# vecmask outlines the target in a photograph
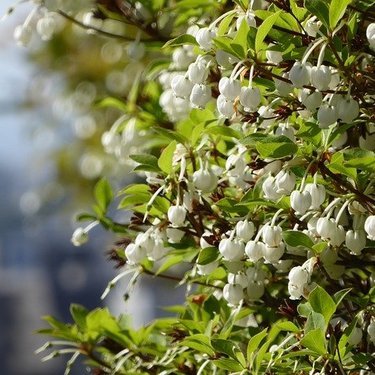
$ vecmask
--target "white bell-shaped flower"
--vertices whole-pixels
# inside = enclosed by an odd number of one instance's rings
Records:
[[[280,123],[276,129],[275,131],[275,135],[280,136],[285,136],[294,142],[295,140],[295,129],[287,124],[283,123]]]
[[[323,97],[321,92],[317,91],[310,93],[312,92],[308,89],[302,89],[300,95],[300,100],[305,107],[311,112],[314,112],[321,106]]]
[[[56,27],[56,23],[55,19],[52,14],[48,14],[37,21],[36,29],[42,40],[46,41],[51,39],[55,31]]]
[[[291,269],[288,275],[289,282],[298,286],[302,286],[307,283],[308,283],[309,278],[309,274],[307,270],[301,266],[296,266]]]
[[[324,218],[319,218],[316,225],[316,230],[319,235],[324,239],[329,239],[334,231],[336,230],[336,223],[334,219],[329,219],[326,217],[322,217]]]
[[[290,295],[290,299],[295,300],[299,299],[303,296],[304,292],[304,285],[297,285],[290,283],[288,283],[288,291]]]
[[[282,239],[282,228],[278,225],[274,225],[266,224],[262,229],[262,235],[263,241],[267,246],[274,247],[278,246],[281,243]]]
[[[246,13],[239,16],[236,21],[236,29],[239,30],[243,20],[245,20],[249,27],[256,27],[256,20],[254,12],[248,11]]]
[[[205,82],[208,76],[208,70],[206,62],[204,60],[200,60],[190,64],[187,71],[187,74],[190,81],[195,84],[201,84]]]
[[[301,192],[301,191],[296,190],[292,192],[290,196],[290,200],[291,206],[296,213],[296,214],[301,215],[305,214],[306,212],[310,207],[311,206],[312,200],[311,196],[309,192],[305,190]]]
[[[336,122],[338,118],[337,113],[337,111],[335,107],[329,105],[328,103],[323,103],[325,104],[322,104],[318,111],[317,116],[318,124],[320,128],[325,129]]]
[[[335,227],[331,234],[330,235],[330,244],[335,247],[337,247],[341,245],[345,240],[345,231],[342,225],[339,225],[336,223]]]
[[[149,259],[153,261],[157,261],[163,258],[168,252],[168,248],[165,247],[164,244],[163,240],[160,238],[155,238],[154,241],[154,245],[149,249],[147,249],[147,255]]]
[[[308,85],[310,82],[310,70],[308,66],[298,61],[294,63],[294,64],[289,72],[289,78],[293,85],[298,88],[302,88],[304,85]]]
[[[366,36],[369,43],[371,49],[375,50],[375,23],[370,23],[367,27],[366,32]]]
[[[221,253],[225,260],[234,261],[238,261],[242,259],[244,255],[245,249],[245,245],[240,241],[236,239],[225,238],[220,241],[219,246],[219,252]]]
[[[172,225],[174,227],[178,227],[183,226],[184,223],[186,218],[186,210],[183,206],[177,205],[178,206],[173,206],[169,207],[168,212],[168,219]]]
[[[360,255],[363,249],[365,248],[366,244],[366,234],[364,230],[350,230],[346,232],[345,240],[345,244],[348,249],[354,254],[356,255]]]
[[[31,27],[22,25],[19,25],[15,27],[13,35],[16,42],[19,46],[25,47],[30,43],[32,36],[32,31]]]
[[[88,235],[87,231],[84,228],[80,227],[73,232],[71,239],[72,244],[75,246],[80,246],[87,242],[89,238]]]
[[[319,67],[315,66],[312,67],[310,71],[310,76],[311,84],[315,87],[320,91],[323,91],[328,89],[331,81],[331,71],[329,67],[324,65],[320,65]]]
[[[315,38],[320,28],[321,24],[321,22],[320,21],[316,21],[316,17],[314,16],[307,21],[305,25],[305,30],[309,36],[313,37]]]
[[[174,94],[178,97],[185,98],[189,97],[193,88],[194,84],[188,79],[183,75],[179,74],[174,76],[171,82],[171,87],[173,91]]]
[[[316,229],[317,223],[319,218],[314,216],[312,217],[311,217],[307,223],[308,232],[315,236],[317,236],[319,235]]]
[[[276,65],[277,65],[283,61],[282,52],[270,49],[269,49],[266,50],[266,55],[267,61]],[[275,44],[270,44],[269,46],[271,49],[274,45]]]
[[[227,98],[223,95],[221,93],[217,99],[217,107],[218,111],[222,117],[230,119],[235,113],[234,104],[231,100],[227,100]]]
[[[184,236],[185,232],[179,229],[175,228],[167,228],[166,230],[166,234],[169,242],[172,243],[180,243],[182,239]]]
[[[283,195],[279,193],[278,194],[277,187],[275,178],[271,175],[269,175],[263,182],[262,189],[264,194],[264,198],[270,200],[277,200]]]
[[[243,107],[244,107],[245,111],[252,112],[256,111],[261,101],[261,97],[260,90],[256,87],[243,87],[241,88],[240,97],[240,102]]]
[[[198,274],[203,275],[208,275],[212,273],[219,265],[219,261],[215,261],[204,265],[197,265],[197,270]]]
[[[337,112],[338,118],[339,118],[345,123],[352,123],[359,115],[359,106],[358,102],[354,99],[350,97],[351,98],[342,98],[338,103],[337,108]]]
[[[235,228],[237,237],[246,242],[250,240],[253,236],[255,232],[255,227],[253,223],[253,222],[247,220],[247,219],[242,221],[242,220],[237,223]]]
[[[254,262],[254,263],[259,261],[264,255],[264,248],[265,246],[263,242],[257,241],[248,241],[245,247],[245,252],[248,257],[250,261]]]
[[[248,280],[247,276],[243,273],[228,273],[227,279],[228,277],[228,283],[233,284],[237,284],[241,285],[244,290],[246,288],[248,284]]]
[[[364,224],[364,228],[367,234],[367,236],[370,240],[375,241],[375,215],[370,215],[372,216],[368,216]]]
[[[126,247],[125,251],[125,255],[130,265],[131,264],[138,264],[144,260],[147,256],[147,252],[145,248],[139,245],[134,244],[130,244]]]
[[[179,47],[181,48],[177,48],[173,51],[172,56],[173,65],[176,69],[181,70],[185,70],[193,60],[194,58],[194,54],[189,50],[183,47]]]
[[[367,332],[370,340],[371,341],[374,343],[375,343],[375,320],[372,320],[368,326],[367,328]]]
[[[295,186],[296,180],[296,176],[290,171],[282,170],[275,176],[275,180],[277,191],[278,192],[276,193],[289,195],[293,190]]]
[[[195,38],[196,36],[196,40],[200,47],[204,50],[210,50],[212,47],[212,41],[216,36],[216,32],[208,27],[203,27],[205,28],[200,28],[196,33]]]
[[[308,183],[307,185],[306,183],[304,190],[309,192],[311,196],[312,201],[311,204],[310,209],[317,210],[319,210],[321,206],[324,202],[326,197],[326,190],[324,186],[319,184],[313,183]]]
[[[212,191],[217,187],[218,179],[218,178],[211,168],[200,168],[199,170],[194,172],[193,175],[193,182],[196,189],[202,191],[200,192],[207,193]]]
[[[195,84],[193,87],[190,97],[190,101],[193,106],[199,108],[204,108],[211,98],[211,89],[209,86],[201,84]]]
[[[264,258],[266,262],[273,263],[277,263],[284,254],[285,252],[285,244],[282,242],[280,242],[279,245],[275,246],[270,246],[266,245],[264,248]]]
[[[265,289],[264,285],[262,282],[254,281],[250,281],[247,287],[246,292],[247,298],[250,300],[258,300],[263,296]]]
[[[138,42],[134,41],[136,42],[130,42],[127,47],[127,53],[129,57],[130,58],[137,61],[143,58],[146,52],[145,44],[143,43]]]
[[[238,284],[229,284],[229,283],[224,286],[223,291],[223,296],[224,298],[229,304],[234,305],[238,305],[243,298],[245,297],[244,294],[242,286]]]
[[[226,77],[222,77],[219,82],[219,90],[222,95],[228,100],[234,100],[240,95],[241,89],[241,84],[239,80],[235,80],[231,78]]]

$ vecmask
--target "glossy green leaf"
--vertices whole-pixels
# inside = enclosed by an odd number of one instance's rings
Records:
[[[311,331],[310,331],[302,338],[301,343],[303,346],[311,350],[320,355],[324,355],[327,353],[326,344],[325,334],[324,330],[320,329],[316,329]]]
[[[187,34],[183,34],[171,40],[170,40],[164,44],[163,48],[170,47],[174,47],[182,45],[198,45],[197,41],[196,40],[193,35]]]
[[[289,246],[296,247],[300,246],[311,249],[313,247],[314,243],[309,236],[299,231],[291,230],[287,230],[289,231],[283,231],[283,238],[284,240]]]
[[[329,8],[329,22],[331,30],[333,30],[344,15],[347,7],[352,1],[353,0],[331,0],[331,2]]]
[[[113,198],[113,192],[111,187],[107,179],[103,178],[95,185],[94,191],[94,195],[97,203],[99,207],[102,211],[104,213],[107,209]]]
[[[257,31],[256,37],[255,40],[255,51],[258,52],[260,51],[263,45],[263,42],[272,28],[278,18],[279,18],[281,11],[278,11],[270,16],[262,22]]]
[[[177,143],[176,141],[172,141],[167,147],[165,147],[160,156],[158,160],[158,165],[162,171],[163,171],[167,174],[171,174],[173,170],[172,166],[172,162],[173,154],[175,150]]]
[[[327,324],[328,324],[332,316],[336,310],[336,305],[330,294],[325,291],[322,287],[316,286],[314,290],[309,294],[308,300],[313,310],[314,311],[323,315]]]

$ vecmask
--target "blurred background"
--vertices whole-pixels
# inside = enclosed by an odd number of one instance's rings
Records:
[[[111,155],[105,154],[101,144],[101,134],[111,126],[118,115],[117,111],[93,109],[92,103],[107,93],[121,97],[130,89],[130,79],[143,64],[128,64],[124,56],[125,47],[116,41],[89,35],[57,18],[56,23],[58,31],[52,41],[44,42],[34,36],[27,49],[16,45],[13,35],[15,27],[24,22],[31,10],[31,4],[18,5],[15,12],[0,23],[0,187],[0,359],[2,375],[63,374],[66,357],[42,363],[33,352],[47,340],[33,333],[44,326],[40,316],[52,315],[64,321],[70,321],[69,303],[79,303],[90,309],[103,305],[100,297],[110,279],[116,275],[113,265],[106,261],[106,254],[115,238],[98,227],[91,231],[89,243],[79,248],[74,247],[69,240],[76,225],[74,218],[78,212],[88,210],[93,201],[91,190],[100,175],[107,172],[114,186],[130,182],[129,171],[131,166],[114,163]],[[104,301],[114,314],[129,313],[134,316],[134,324],[138,326],[161,314],[158,306],[174,303],[181,293],[166,282],[153,289],[154,281],[145,279],[137,287],[137,291],[125,305],[123,298],[127,280],[117,286]],[[0,15],[4,15],[13,1],[1,0]],[[82,364],[73,370],[73,375],[86,373]],[[117,31],[122,25],[106,25]],[[127,220],[125,215],[117,221]]]

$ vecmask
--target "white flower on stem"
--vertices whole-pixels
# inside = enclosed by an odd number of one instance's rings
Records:
[[[169,242],[172,243],[180,243],[185,233],[185,232],[179,229],[175,228],[167,228],[166,230],[166,234]]]
[[[341,245],[345,240],[345,232],[344,228],[336,223],[335,227],[333,231],[330,235],[330,244],[337,247]]]
[[[208,275],[212,273],[219,265],[219,261],[214,261],[205,265],[197,265],[197,270],[198,274],[203,275]]]
[[[246,161],[244,157],[245,156],[240,153],[234,153],[230,155],[229,155],[226,161],[225,168],[227,172],[231,175],[238,175],[243,174],[246,167]]]
[[[305,190],[301,192],[301,191],[296,190],[292,192],[290,196],[290,200],[291,206],[296,213],[296,214],[301,215],[305,214],[306,212],[309,208],[311,206],[312,200],[311,196],[309,192]]]
[[[248,257],[250,261],[254,262],[254,263],[259,261],[264,255],[264,251],[265,245],[263,242],[257,241],[248,241],[245,247],[245,252]]]
[[[80,246],[87,242],[88,240],[88,234],[86,230],[84,228],[80,227],[73,232],[71,239],[71,243],[72,242],[74,246]]]
[[[162,259],[168,252],[168,248],[165,247],[164,244],[163,240],[160,238],[155,238],[154,240],[154,244],[151,248],[147,249],[147,255],[150,260],[155,261]]]
[[[223,291],[223,296],[224,298],[229,304],[234,305],[238,305],[244,297],[244,294],[242,286],[238,284],[229,284],[229,283],[224,286]]]
[[[254,222],[248,221],[247,219],[243,221],[242,220],[237,223],[235,228],[237,237],[246,242],[250,240],[253,236],[255,232],[255,227],[253,223]]]
[[[308,85],[310,82],[310,71],[309,67],[305,64],[298,61],[294,63],[294,64],[289,72],[289,78],[293,85],[298,88],[302,88],[304,85]]]
[[[324,65],[320,65],[319,67],[317,66],[313,66],[310,71],[310,76],[311,84],[315,87],[320,91],[323,91],[328,89],[331,81],[331,71],[329,67]]]
[[[330,219],[326,217],[322,217],[324,218],[319,218],[317,222],[316,229],[317,233],[319,234],[321,238],[325,239],[329,239],[336,229],[336,223],[334,219]]]
[[[201,84],[195,84],[193,87],[190,97],[190,101],[193,106],[199,108],[204,108],[211,98],[211,89],[209,86]]]
[[[193,182],[196,189],[202,191],[200,192],[207,193],[212,191],[217,187],[218,179],[218,178],[211,168],[207,167],[208,168],[201,168],[193,173]]]
[[[295,300],[300,299],[304,293],[304,286],[306,285],[297,285],[290,283],[288,283],[288,291],[290,295],[290,299]]]
[[[266,52],[266,57],[268,61],[269,62],[274,64],[277,65],[283,61],[282,53],[279,51],[274,50],[270,49],[267,49]],[[274,47],[274,44],[271,44],[267,47],[271,48]]]
[[[189,50],[183,47],[179,47],[181,48],[177,48],[173,51],[172,56],[173,66],[177,69],[181,70],[185,70],[193,60],[194,58],[194,54]]]
[[[277,263],[284,254],[285,252],[285,245],[282,241],[276,246],[272,246],[266,245],[264,248],[264,258],[266,262],[273,263]]]
[[[139,245],[135,244],[130,244],[126,247],[125,251],[125,255],[130,265],[131,264],[138,264],[144,260],[147,256],[147,250],[143,247]]]
[[[32,36],[32,30],[30,26],[20,25],[19,25],[14,29],[14,33],[13,35],[16,42],[19,46],[25,47],[30,43]]]
[[[217,107],[218,111],[222,117],[230,119],[235,113],[234,104],[231,100],[227,100],[227,98],[223,95],[222,94],[218,96],[217,101]]]
[[[367,237],[371,240],[375,241],[375,215],[370,215],[372,216],[368,216],[364,224],[364,228],[367,234]]]
[[[366,244],[366,234],[364,230],[350,230],[346,232],[345,241],[346,246],[352,253],[356,255],[360,255],[363,249],[365,248]]]
[[[208,27],[203,27],[205,28],[201,28],[197,31],[195,36],[198,43],[200,47],[204,50],[210,50],[212,46],[212,41],[216,36],[216,32]]]
[[[286,123],[280,123],[276,129],[275,131],[275,135],[280,136],[285,136],[294,142],[295,140],[295,129],[291,126],[290,126]]]
[[[239,16],[236,21],[236,28],[238,31],[244,19],[250,28],[251,27],[255,28],[256,26],[256,21],[255,14],[251,11],[248,10],[246,13]]]
[[[290,171],[281,170],[275,177],[276,189],[277,193],[289,195],[293,190],[295,186],[296,180],[296,176]]]
[[[277,187],[275,179],[276,178],[271,175],[269,175],[263,182],[262,189],[264,194],[264,198],[270,200],[277,200],[283,195],[277,191]]]
[[[228,273],[227,279],[228,277],[228,283],[233,284],[237,284],[241,285],[244,290],[246,288],[248,284],[248,280],[247,276],[243,273],[236,273],[238,274],[232,273]]]
[[[321,24],[321,22],[320,21],[316,21],[316,17],[314,16],[307,21],[304,28],[308,35],[315,38],[320,28]]]
[[[237,261],[241,260],[244,255],[245,249],[245,245],[240,241],[236,239],[225,238],[220,241],[219,246],[219,252],[221,253],[225,260],[233,261]]]
[[[240,97],[239,97],[241,105],[244,107],[245,111],[249,112],[253,112],[257,110],[259,105],[261,101],[261,97],[260,90],[256,87],[242,87],[240,91]]]
[[[207,65],[205,61],[202,59],[190,64],[187,71],[187,74],[190,81],[195,84],[201,84],[205,82],[208,76],[208,69]]]
[[[246,276],[248,280],[249,281],[253,281],[264,282],[266,278],[266,274],[265,273],[261,268],[257,267],[248,267],[246,271]]]
[[[336,108],[332,106],[327,103],[323,103],[325,104],[322,104],[318,111],[317,116],[318,124],[320,128],[325,129],[336,122],[338,118]]]
[[[185,98],[189,97],[193,88],[194,84],[190,81],[183,75],[179,74],[174,76],[171,83],[171,87],[172,89],[174,94],[178,97]]]
[[[342,98],[338,101],[337,108],[337,112],[338,118],[339,118],[345,123],[352,123],[359,115],[359,106],[358,102],[354,99],[350,97],[348,98]]]
[[[168,212],[168,219],[174,228],[175,227],[179,227],[183,226],[184,223],[186,218],[186,210],[183,206],[178,205],[169,207]]]
[[[303,88],[305,89],[302,89],[299,96],[300,100],[305,107],[311,112],[316,112],[317,108],[321,107],[323,97],[321,92],[317,91],[310,93],[312,92],[308,89]]]
[[[375,321],[373,321],[375,320],[371,321],[367,328],[367,332],[369,336],[370,342],[371,340],[374,344],[375,342]]]
[[[298,267],[293,267],[290,271],[288,275],[289,282],[298,286],[308,283],[310,275],[309,274],[307,270],[301,266],[296,266]]]
[[[375,23],[370,23],[367,27],[366,32],[366,36],[369,43],[371,49],[375,50]]]
[[[241,86],[240,81],[231,78],[225,77],[224,77],[220,79],[219,84],[219,90],[222,95],[228,100],[235,100],[240,94],[241,90]]]
[[[267,246],[274,247],[278,246],[281,243],[282,239],[282,228],[278,225],[265,224],[263,228],[262,229],[262,235],[263,241]]]
[[[306,183],[304,190],[309,192],[311,196],[312,201],[311,204],[310,209],[317,210],[319,210],[321,206],[324,202],[326,197],[326,190],[324,186],[319,184],[313,183],[308,183],[307,185]]]
[[[246,291],[246,295],[249,300],[258,300],[263,296],[265,289],[264,285],[262,282],[256,281],[250,281],[247,287]]]

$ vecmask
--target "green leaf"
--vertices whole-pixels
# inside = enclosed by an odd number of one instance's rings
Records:
[[[107,108],[107,107],[111,108],[115,108],[121,111],[122,112],[127,113],[128,111],[128,107],[125,102],[121,100],[113,97],[107,97],[99,102],[95,105],[99,108]],[[124,122],[126,122],[128,118],[124,118]]]
[[[329,26],[329,12],[327,4],[327,2],[323,0],[305,0],[304,5],[306,9],[307,9],[314,15],[328,28]]]
[[[214,261],[218,258],[219,254],[219,252],[217,248],[215,247],[208,247],[201,250],[198,257],[198,261],[197,261],[199,265],[206,265],[213,262]]]
[[[181,341],[180,345],[189,347],[190,348],[194,349],[201,353],[205,353],[209,355],[210,356],[214,356],[215,353],[211,345],[209,337],[203,334],[197,334],[188,337]]]
[[[113,194],[112,189],[107,179],[103,178],[95,185],[94,191],[94,195],[97,203],[99,207],[103,213],[106,212],[107,209],[113,198]]]
[[[283,238],[284,240],[289,246],[296,247],[300,246],[311,249],[313,247],[314,243],[309,236],[299,231],[289,230],[287,231],[283,231]]]
[[[154,127],[153,130],[160,135],[170,140],[175,140],[180,143],[185,144],[187,144],[189,141],[186,137],[181,134],[177,132],[172,130],[159,127]]]
[[[140,167],[143,167],[142,171],[143,170],[147,169],[147,171],[160,172],[160,169],[158,165],[158,159],[153,155],[146,154],[143,154],[139,155],[130,155],[130,158],[140,164],[140,165],[135,168],[136,170],[140,170]]]
[[[172,162],[173,154],[175,150],[177,143],[176,141],[172,141],[167,147],[165,147],[160,156],[158,160],[158,165],[162,171],[163,171],[168,174],[171,174],[173,170],[172,166]]]
[[[311,305],[307,302],[305,303],[300,303],[297,308],[297,311],[299,314],[300,315],[307,318],[312,311],[312,309]]]
[[[264,20],[258,29],[255,40],[255,51],[258,52],[261,50],[263,43],[264,40],[268,34],[279,17],[281,12],[282,11],[278,11]]]
[[[70,307],[70,312],[72,316],[75,323],[76,323],[79,328],[84,329],[86,326],[86,318],[89,312],[86,308],[78,304],[71,304]]]
[[[351,292],[352,288],[347,288],[349,289],[344,289],[335,293],[333,297],[337,307],[338,306],[339,306],[343,300],[347,295],[347,294]]]
[[[159,269],[157,270],[156,275],[158,275],[164,272],[175,265],[183,262],[184,258],[184,255],[169,255],[163,262]]]
[[[259,348],[260,344],[267,335],[267,328],[265,328],[265,329],[252,337],[251,338],[248,343],[247,348],[247,358],[248,362],[250,362],[253,355],[256,351]]]
[[[327,326],[332,316],[336,310],[336,305],[334,301],[330,295],[321,287],[317,286],[309,295],[308,300],[313,310],[323,315]]]
[[[267,136],[256,142],[255,146],[257,150],[260,154],[262,158],[276,158],[276,159],[294,155],[298,150],[298,146],[287,137],[283,136]]]
[[[347,7],[352,1],[353,0],[331,0],[331,3],[329,9],[329,24],[332,31],[344,15]]]
[[[217,126],[212,126],[205,129],[204,133],[218,135],[222,135],[227,137],[234,138],[238,139],[241,138],[241,133],[235,130],[230,127],[222,125],[215,125]]]
[[[238,361],[228,358],[224,358],[217,360],[213,360],[212,363],[219,368],[225,370],[233,372],[238,372],[243,370],[243,368]]]
[[[234,359],[236,359],[234,351],[235,345],[234,343],[228,340],[218,339],[212,339],[211,343],[216,352],[223,353]]]
[[[303,337],[300,344],[320,355],[325,355],[327,352],[326,348],[325,331],[321,329],[317,329],[310,331]]]
[[[238,51],[244,59],[246,57],[248,48],[247,41],[247,35],[249,31],[249,26],[246,21],[244,18],[241,23],[240,27],[235,36],[231,45],[233,49],[235,45],[239,47]]]
[[[164,44],[163,48],[169,47],[173,47],[183,45],[194,45],[198,46],[198,44],[196,40],[192,35],[188,34],[183,34],[171,40],[170,40]]]
[[[300,329],[293,323],[289,321],[284,321],[282,322],[278,322],[277,321],[276,326],[280,331],[284,331],[296,333],[300,331]]]
[[[325,331],[326,327],[326,324],[325,319],[323,315],[312,310],[308,316],[305,326],[305,331],[306,333],[313,330],[320,329],[324,331]]]

